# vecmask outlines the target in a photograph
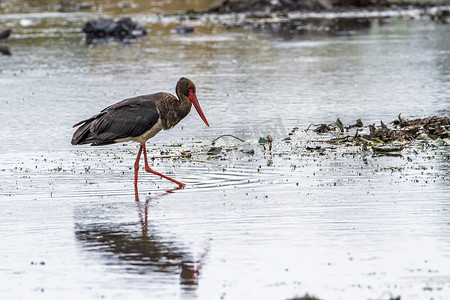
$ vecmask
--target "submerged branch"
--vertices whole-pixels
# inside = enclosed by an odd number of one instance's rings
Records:
[[[223,137],[230,136],[228,137],[232,137],[242,142],[244,142],[246,141],[242,139],[233,135],[229,134],[226,134],[222,135],[213,140],[212,143],[213,144],[219,139]]]

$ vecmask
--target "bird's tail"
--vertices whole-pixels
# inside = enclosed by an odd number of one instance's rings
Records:
[[[90,132],[90,121],[86,120],[78,123],[74,125],[74,127],[78,126],[82,124],[75,132],[72,138],[71,144],[74,145],[78,145],[91,143],[90,141],[86,141],[86,140],[89,136]]]
[[[95,116],[86,120],[80,121],[72,127],[80,126],[75,132],[72,138],[71,144],[74,145],[91,144],[91,146],[100,146],[112,144],[116,143],[115,139],[102,137],[101,138],[91,131],[91,124],[97,116]]]

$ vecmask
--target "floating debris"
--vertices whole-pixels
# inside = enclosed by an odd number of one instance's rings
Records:
[[[262,137],[260,137],[258,141],[258,144],[262,145],[268,143],[267,139]]]
[[[358,119],[354,125],[344,126],[338,117],[336,123],[341,132],[345,129],[357,128],[354,136],[349,136],[333,138],[326,141],[331,144],[344,144],[349,143],[355,145],[361,145],[363,151],[366,151],[370,145],[374,153],[381,154],[387,154],[395,152],[400,152],[404,149],[406,145],[418,139],[428,139],[432,140],[441,139],[445,139],[450,137],[450,118],[434,116],[433,117],[410,120],[403,119],[400,114],[397,120],[390,123],[395,128],[390,128],[382,120],[379,127],[374,124],[367,125],[368,133],[363,133],[359,130],[364,127],[361,119]],[[333,125],[321,124],[317,125],[311,124],[306,131],[313,125],[317,127],[313,131],[319,134],[337,130]],[[307,150],[315,150],[311,148]]]
[[[299,128],[298,127],[294,127],[289,133],[288,135],[290,136],[294,134]]]
[[[391,123],[400,128],[407,128],[406,130],[412,131],[416,131],[416,129],[419,129],[416,137],[422,133],[427,135],[434,140],[438,138],[449,138],[450,121],[450,117],[441,117],[435,116],[427,118],[418,119],[410,120],[405,120],[401,118],[401,115],[399,115],[398,120],[395,120]]]
[[[175,28],[170,31],[175,34],[184,35],[194,33],[194,27],[188,26],[179,26]]]
[[[217,155],[221,153],[223,148],[221,147],[211,147],[207,153],[209,155]]]
[[[258,144],[263,145],[265,151],[272,151],[272,147],[273,139],[271,136],[272,135],[267,135],[265,138],[261,137],[259,138],[258,143]],[[268,145],[268,150],[266,146],[266,145]]]
[[[357,119],[355,124],[347,126],[344,128],[347,130],[354,128],[363,128],[364,126],[362,121],[360,120],[362,119]]]
[[[339,118],[337,118],[336,123],[337,127],[339,128],[341,132],[344,132],[344,126],[342,122]]]
[[[321,299],[314,297],[316,296],[311,296],[307,293],[302,297],[296,297],[288,299],[289,300],[319,300]]]
[[[373,146],[372,148],[374,151],[375,152],[387,153],[392,152],[399,152],[403,150],[405,148],[402,146],[397,146],[387,147],[383,147]]]
[[[323,124],[316,125],[314,124],[310,124],[306,130],[307,133],[311,126],[318,126],[313,131],[320,134],[321,133],[325,133],[336,130],[335,129],[335,127],[330,124],[331,125]]]

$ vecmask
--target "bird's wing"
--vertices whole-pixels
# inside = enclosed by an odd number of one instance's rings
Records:
[[[167,98],[174,98],[177,100],[174,96],[168,93],[161,92],[159,93],[150,94],[146,95],[143,95],[132,98],[125,99],[109,106],[105,108],[101,111],[101,113],[107,111],[115,109],[118,109],[122,107],[135,106],[140,106],[150,108],[155,108],[156,106],[156,102],[159,100],[163,100]]]
[[[160,116],[156,107],[159,101],[164,101],[168,98],[178,99],[168,93],[157,93],[155,94],[145,95],[127,99],[114,104],[105,108],[98,114],[77,123],[73,127],[80,126],[73,135],[72,144],[76,145],[80,144],[103,145],[115,143],[117,139],[132,137],[136,137],[141,135],[152,128],[157,123]]]
[[[76,127],[84,123],[89,123],[96,120],[96,119],[100,119],[104,114],[110,111],[112,111],[116,109],[128,107],[134,107],[140,105],[142,105],[143,100],[144,100],[149,97],[154,96],[152,95],[148,95],[146,96],[142,96],[123,100],[109,106],[101,110],[101,112],[92,116],[89,118],[81,121],[72,126]]]
[[[127,105],[123,105],[116,108],[106,110],[93,121],[90,126],[90,131],[95,139],[110,141],[122,138],[140,136],[150,129],[158,122],[159,114],[155,107],[151,107],[143,105],[136,105],[131,104]]]

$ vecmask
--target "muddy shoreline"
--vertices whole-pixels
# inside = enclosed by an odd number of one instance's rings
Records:
[[[299,12],[338,12],[359,10],[363,9],[373,11],[388,9],[404,10],[413,8],[418,9],[426,9],[432,7],[447,6],[449,3],[445,1],[434,2],[429,2],[407,1],[397,2],[385,0],[300,0],[278,0],[274,1],[260,0],[246,0],[242,1],[232,0],[217,1],[208,8],[197,12],[206,13],[217,13],[221,14],[234,13],[288,13],[296,11]]]
[[[204,20],[221,23],[226,28],[240,27],[269,33],[286,38],[312,32],[316,34],[361,31],[370,28],[372,20],[382,21],[392,18],[406,18],[427,20],[442,24],[450,24],[450,3],[441,2],[427,3],[410,2],[392,3],[384,0],[362,1],[358,0],[348,1],[328,1],[323,0],[315,1],[230,1],[226,0],[217,2],[205,10],[189,10],[177,15],[181,22]]]

